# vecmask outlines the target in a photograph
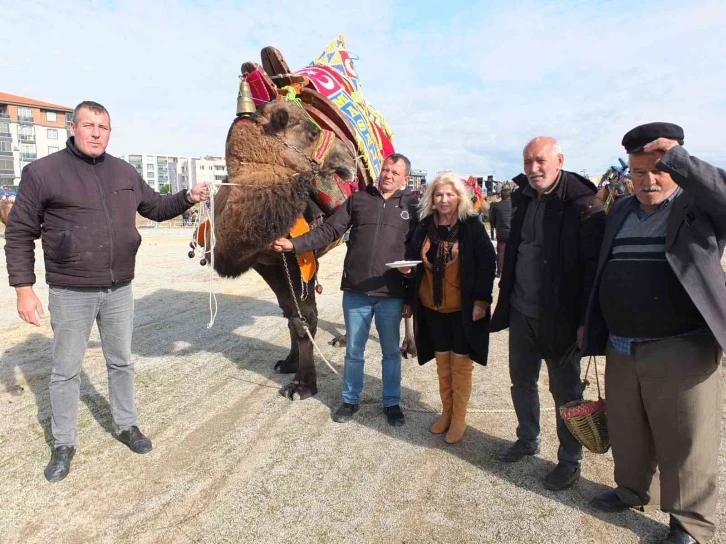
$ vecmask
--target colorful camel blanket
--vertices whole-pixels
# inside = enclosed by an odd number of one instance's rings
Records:
[[[307,67],[294,74],[307,77],[315,89],[333,103],[347,118],[355,131],[356,145],[373,180],[378,179],[384,158],[394,152],[392,141],[392,133],[382,115],[368,104],[364,98],[361,85],[351,57],[346,47],[345,38],[342,34],[327,45],[323,52]]]

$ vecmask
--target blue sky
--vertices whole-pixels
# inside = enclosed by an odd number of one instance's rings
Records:
[[[0,90],[71,106],[87,98],[102,103],[111,111],[113,130],[109,151],[117,155],[134,152],[198,155],[223,153],[226,132],[234,115],[240,64],[247,60],[258,61],[261,47],[275,45],[294,69],[305,66],[339,33],[345,34],[368,101],[386,117],[395,134],[396,149],[412,158],[413,166],[433,172],[449,168],[463,175],[495,173],[497,179],[508,179],[521,171],[521,149],[530,138],[544,133],[561,139],[568,169],[598,175],[624,154],[619,143],[625,131],[645,121],[672,121],[684,126],[688,151],[721,166],[726,166],[726,60],[726,1],[563,1],[459,2],[360,0],[352,2],[274,0],[266,3],[241,1],[70,1],[0,0],[5,47],[0,59]]]

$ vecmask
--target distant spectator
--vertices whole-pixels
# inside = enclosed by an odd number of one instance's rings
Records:
[[[490,208],[490,214],[489,219],[492,230],[496,229],[497,253],[497,269],[496,276],[500,278],[504,261],[504,255],[511,226],[511,189],[506,186],[502,188],[500,195],[501,200],[492,204]]]

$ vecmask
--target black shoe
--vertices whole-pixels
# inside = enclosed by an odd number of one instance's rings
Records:
[[[359,410],[359,404],[353,404],[344,402],[337,410],[332,417],[333,421],[340,423],[344,423],[350,421],[355,413]]]
[[[402,426],[405,422],[405,417],[399,405],[395,405],[391,406],[385,407],[384,406],[383,411],[386,416],[388,424],[394,426]]]
[[[44,471],[45,478],[50,482],[56,482],[62,480],[68,475],[70,468],[70,463],[75,453],[75,447],[71,446],[61,446],[53,449],[51,459]]]
[[[580,477],[581,472],[579,465],[574,465],[560,462],[544,479],[544,487],[550,490],[557,491],[566,489],[572,486]]]
[[[526,456],[532,456],[538,454],[540,451],[539,445],[525,442],[521,440],[517,440],[512,444],[504,448],[498,452],[498,457],[500,461],[510,463],[516,462]]]
[[[117,436],[118,440],[129,447],[134,453],[143,454],[147,453],[152,450],[152,441],[142,433],[137,426],[133,426],[121,432]]]
[[[598,495],[591,500],[590,504],[599,510],[607,512],[622,512],[634,508],[643,511],[643,504],[638,504],[630,505],[622,500],[615,489],[612,489]]]
[[[670,523],[670,531],[666,537],[659,544],[697,544],[697,541],[671,516]]]

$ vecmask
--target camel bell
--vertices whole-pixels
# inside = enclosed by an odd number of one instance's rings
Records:
[[[249,84],[244,78],[240,83],[239,93],[237,100],[237,111],[236,115],[240,117],[248,117],[255,113],[256,109]]]

